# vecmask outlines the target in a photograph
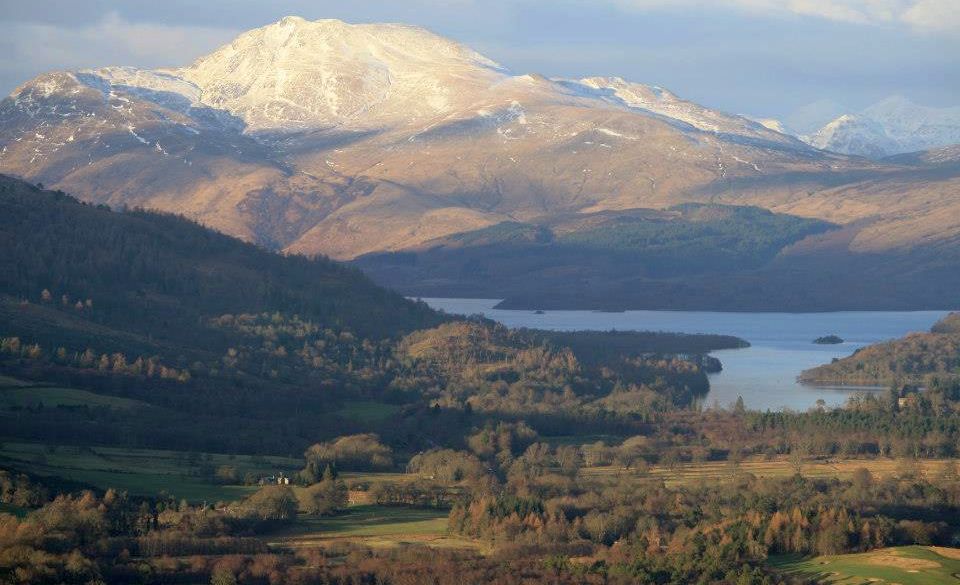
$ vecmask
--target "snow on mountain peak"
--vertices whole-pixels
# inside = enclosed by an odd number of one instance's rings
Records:
[[[621,104],[633,109],[639,109],[692,127],[704,132],[735,134],[752,138],[778,141],[784,139],[769,129],[744,117],[727,114],[681,99],[671,92],[661,87],[629,82],[619,77],[589,77],[572,83],[595,90],[597,96],[607,101]]]
[[[897,154],[920,151],[960,143],[960,107],[946,108],[936,108],[917,105],[904,96],[896,95],[887,98],[865,109],[857,115],[845,114],[833,120],[808,139],[809,143],[818,148],[849,154],[853,154],[877,158]]]
[[[75,72],[70,79],[56,82],[95,91],[117,111],[130,111],[130,101],[151,103],[191,119],[191,129],[212,126],[231,132],[249,132],[266,137],[288,132],[333,130],[396,132],[414,137],[435,128],[459,132],[491,127],[487,119],[481,124],[469,123],[480,111],[513,112],[513,104],[559,104],[627,110],[664,121],[683,131],[730,135],[803,148],[800,144],[745,118],[716,111],[682,99],[661,87],[629,82],[619,77],[591,77],[578,80],[548,79],[540,75],[511,75],[506,69],[469,48],[419,27],[399,24],[351,24],[337,19],[310,20],[292,15],[241,34],[227,44],[181,69],[143,70],[127,67],[110,67]],[[31,87],[41,96],[50,83],[38,78]]]
[[[809,138],[809,143],[816,148],[872,158],[878,158],[886,155],[895,145],[886,134],[881,126],[868,118],[848,114],[844,114],[826,125],[815,134]]]
[[[488,85],[506,74],[499,65],[466,47],[418,27],[395,24],[350,24],[334,19],[310,21],[297,17],[285,17],[276,23],[243,33],[233,41],[180,71],[181,76],[200,87],[204,104],[227,110],[245,120],[251,129],[266,129],[333,126],[345,124],[376,125],[403,113],[409,118],[432,116],[447,110],[465,84]]]
[[[284,17],[279,20],[277,24],[281,26],[296,26],[302,23],[307,23],[306,19],[299,16],[294,15],[290,15]],[[322,19],[317,22],[336,23],[342,23],[342,21],[335,19]]]

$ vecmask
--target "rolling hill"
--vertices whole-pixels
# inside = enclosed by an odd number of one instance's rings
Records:
[[[0,175],[0,386],[0,436],[24,439],[161,448],[297,453],[313,440],[362,429],[369,422],[356,414],[370,403],[393,418],[381,435],[399,444],[432,444],[444,434],[462,431],[462,411],[469,405],[481,418],[500,413],[525,413],[564,418],[570,412],[612,413],[602,401],[612,393],[629,392],[643,401],[624,402],[618,410],[623,416],[686,405],[708,390],[707,371],[720,363],[703,355],[710,350],[743,346],[745,341],[729,336],[633,332],[554,333],[510,329],[483,319],[454,319],[380,287],[356,269],[328,259],[279,254],[206,228],[177,215],[133,209],[121,211],[80,201],[60,191],[47,190]],[[434,424],[444,408],[447,425]]]
[[[206,351],[230,341],[206,325],[205,319],[225,314],[288,313],[374,338],[395,336],[443,321],[433,310],[378,287],[358,271],[328,260],[278,255],[172,215],[141,211],[115,212],[105,206],[85,204],[61,192],[47,191],[8,177],[0,176],[0,240],[5,251],[0,260],[0,325],[5,335],[21,335],[63,342],[63,337],[76,336],[77,344],[107,339],[135,340],[144,350],[176,345],[176,351]]]

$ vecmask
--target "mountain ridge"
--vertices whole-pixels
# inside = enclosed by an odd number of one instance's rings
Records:
[[[801,142],[738,116],[726,115],[682,100],[662,89],[611,78],[553,80],[534,75],[515,75],[469,49],[419,28],[402,25],[350,25],[339,21],[289,18],[251,31],[184,68],[149,71],[117,67],[47,74],[19,87],[0,107],[0,170],[63,188],[99,203],[142,205],[181,212],[210,226],[271,247],[350,258],[373,250],[351,242],[355,229],[382,231],[357,217],[350,205],[372,194],[388,215],[403,198],[403,226],[390,246],[397,248],[515,217],[516,207],[526,207],[519,219],[551,211],[552,204],[533,209],[523,201],[491,209],[489,198],[526,199],[526,191],[582,191],[583,151],[619,146],[634,152],[650,132],[681,141],[627,156],[658,159],[690,157],[700,183],[738,171],[759,172],[755,155],[775,159],[775,164],[807,163],[819,156]],[[621,177],[578,206],[636,207],[633,201],[603,201],[616,191],[633,191],[632,200],[661,184],[656,176],[645,178]],[[558,148],[569,165],[580,165],[580,176],[555,176],[554,163],[545,160],[509,187],[515,164],[529,151],[534,156]],[[422,157],[437,157],[439,147],[448,160],[423,178],[415,167]],[[458,140],[469,157],[443,147]],[[720,153],[724,140],[743,153]],[[455,206],[435,199],[438,190],[443,198],[456,198]],[[437,215],[446,218],[447,227],[435,228]],[[570,141],[589,132],[597,140]],[[620,160],[623,174],[635,165]]]
[[[664,89],[610,77],[553,80],[536,74],[518,75],[457,43],[419,28],[400,25],[363,25],[289,18],[248,32],[184,68],[157,70],[112,67],[45,74],[23,85],[0,103],[0,171],[74,193],[90,202],[170,211],[271,249],[350,260],[371,254],[419,249],[430,242],[508,222],[541,224],[569,214],[620,213],[694,203],[750,206],[850,227],[851,238],[830,254],[906,252],[917,246],[949,245],[960,233],[955,187],[960,181],[960,168],[949,161],[932,164],[924,157],[876,161],[821,151],[754,121],[689,102]]]

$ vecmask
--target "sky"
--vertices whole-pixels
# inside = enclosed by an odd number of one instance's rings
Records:
[[[355,0],[351,2],[318,0],[83,0],[0,0],[0,93],[6,95],[19,84],[44,71],[114,65],[153,67],[184,65],[232,39],[241,32],[296,14],[308,19],[337,18],[350,22],[400,22],[419,25],[468,45],[517,73],[539,73],[549,77],[620,76],[632,81],[662,86],[685,98],[732,113],[781,119],[799,126],[815,118],[857,111],[890,95],[902,95],[918,103],[938,107],[960,105],[960,0]]]

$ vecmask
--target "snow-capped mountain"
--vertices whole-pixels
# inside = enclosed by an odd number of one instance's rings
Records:
[[[174,73],[197,88],[202,104],[227,111],[244,120],[249,130],[275,130],[341,126],[372,127],[402,119],[407,122],[443,114],[469,101],[471,93],[482,91],[508,75],[498,65],[466,47],[416,27],[397,25],[352,25],[336,20],[307,21],[297,17],[287,17],[273,25],[246,32],[228,45]]]
[[[564,80],[516,74],[462,45],[418,27],[392,24],[349,24],[335,20],[310,21],[289,17],[249,32],[186,67],[157,70],[117,67],[48,73],[22,85],[0,104],[0,170],[60,187],[101,203],[143,205],[181,212],[227,232],[276,247],[348,257],[381,247],[404,247],[439,235],[485,226],[508,218],[599,207],[630,207],[671,198],[686,188],[787,167],[827,165],[806,144],[748,120],[684,101],[663,89],[610,78]]]
[[[932,149],[954,144],[960,144],[960,107],[937,108],[918,105],[901,96],[894,96],[878,103],[863,111],[863,115],[872,120],[876,121],[897,144],[899,152],[911,152]]]
[[[184,214],[223,231],[278,249],[351,258],[370,252],[411,248],[438,238],[507,221],[538,221],[552,216],[666,206],[685,201],[748,203],[842,221],[877,213],[876,195],[865,204],[841,205],[812,196],[833,172],[880,168],[873,164],[821,151],[764,124],[683,100],[665,89],[606,76],[572,80],[514,73],[460,44],[417,27],[392,24],[353,25],[334,20],[311,21],[290,17],[249,32],[186,67],[157,70],[117,67],[48,73],[25,83],[0,103],[0,171],[66,190],[89,200],[114,205],[140,205]]]
[[[815,147],[836,152],[874,158],[932,149],[960,143],[960,107],[946,108],[932,108],[918,105],[901,96],[894,96],[877,103],[854,115],[846,114],[832,121],[805,140]]]
[[[888,136],[882,126],[869,118],[852,115],[843,115],[832,121],[822,128],[815,134],[807,138],[808,143],[816,148],[871,158],[881,158],[891,153],[897,146],[896,142]]]
[[[355,130],[393,127],[467,113],[484,115],[507,95],[534,92],[558,102],[609,105],[641,111],[706,132],[739,134],[774,141],[782,140],[747,119],[718,112],[680,99],[662,88],[627,82],[620,78],[590,78],[579,80],[548,80],[539,76],[510,74],[506,69],[468,48],[418,27],[392,24],[348,24],[338,20],[307,21],[298,17],[286,17],[277,23],[244,33],[230,43],[184,68],[152,71],[125,67],[110,67],[73,73],[76,82],[99,90],[107,96],[124,95],[156,103],[188,115],[206,107],[243,122],[242,132],[292,133],[307,130]]]

